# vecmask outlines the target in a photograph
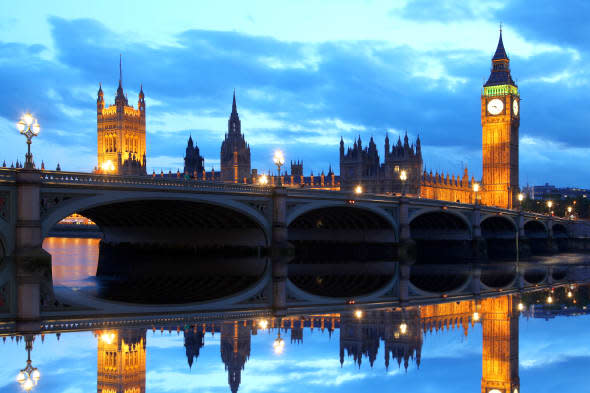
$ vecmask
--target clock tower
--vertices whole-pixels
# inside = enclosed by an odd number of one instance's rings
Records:
[[[509,65],[510,61],[505,51],[502,39],[501,29],[498,45],[492,60],[492,69],[488,80],[483,87],[481,99],[482,145],[483,160],[482,204],[510,209],[514,207],[519,188],[519,148],[520,98],[518,88],[511,77]]]

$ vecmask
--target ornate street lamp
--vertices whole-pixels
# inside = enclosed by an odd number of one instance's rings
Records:
[[[517,197],[519,204],[519,210],[522,210],[522,202],[524,198],[524,194],[523,193],[519,193],[517,196]]]
[[[406,170],[402,170],[400,174],[400,179],[402,183],[402,196],[406,195],[405,194],[405,185],[407,178],[407,174]]]
[[[553,205],[553,202],[550,200],[549,199],[546,203],[548,209],[548,213],[551,214],[551,209]]]
[[[278,185],[282,185],[281,182],[281,174],[280,170],[285,161],[283,152],[280,150],[276,150],[274,154],[273,161],[276,166],[277,166],[278,172]]]
[[[34,119],[30,113],[27,113],[22,116],[20,121],[17,124],[17,128],[21,134],[27,138],[27,146],[28,150],[26,156],[25,164],[24,169],[33,169],[34,167],[31,151],[30,147],[32,142],[32,138],[38,135],[40,131],[40,126],[36,119]]]
[[[480,187],[479,183],[473,183],[473,185],[472,187],[475,194],[475,205],[479,204],[478,203],[478,193],[480,189]]]
[[[16,378],[17,381],[23,389],[28,392],[32,390],[33,387],[37,385],[40,378],[40,373],[37,368],[32,366],[32,362],[30,357],[30,353],[32,349],[34,339],[33,335],[25,337],[27,355],[28,353],[26,365],[24,369],[20,370]]]

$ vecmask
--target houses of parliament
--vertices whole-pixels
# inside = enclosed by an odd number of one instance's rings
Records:
[[[271,185],[278,183],[286,187],[301,187],[327,189],[353,192],[360,187],[364,192],[394,194],[406,194],[417,197],[463,203],[475,203],[477,198],[481,204],[511,209],[516,205],[516,198],[519,191],[519,171],[518,138],[520,118],[520,97],[518,88],[511,76],[510,61],[505,49],[501,30],[498,45],[492,58],[489,78],[483,86],[480,99],[481,111],[483,176],[478,182],[466,169],[460,174],[426,172],[423,165],[421,139],[410,141],[407,134],[390,145],[389,135],[385,137],[383,163],[372,137],[365,148],[359,135],[348,148],[341,137],[339,149],[339,176],[330,168],[315,175],[303,176],[303,162],[291,162],[290,171],[269,177]],[[146,110],[143,89],[139,92],[137,109],[129,105],[123,90],[121,73],[114,105],[105,107],[102,87],[98,90],[97,107],[98,164],[95,170],[100,173],[147,176],[146,168]],[[234,91],[231,113],[228,120],[228,129],[220,148],[220,171],[206,170],[205,161],[191,134],[185,150],[183,172],[151,174],[151,176],[174,176],[186,179],[240,183],[258,183],[260,176],[257,170],[251,168],[251,149],[243,134]],[[479,193],[474,190],[476,182],[479,187]]]

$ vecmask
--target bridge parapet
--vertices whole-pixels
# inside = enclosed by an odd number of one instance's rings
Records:
[[[180,178],[153,177],[143,176],[118,176],[99,174],[91,174],[75,172],[41,171],[41,180],[44,185],[73,185],[77,184],[81,185],[112,186],[128,186],[132,187],[141,186],[147,186],[172,189],[187,189],[197,191],[216,191],[239,192],[270,194],[274,187],[246,184],[242,184],[215,182]]]

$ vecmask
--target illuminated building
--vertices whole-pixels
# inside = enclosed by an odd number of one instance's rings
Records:
[[[518,88],[511,77],[509,65],[510,62],[503,45],[501,31],[497,49],[492,59],[492,69],[489,79],[484,85],[481,98],[483,173],[482,183],[484,188],[482,195],[482,203],[505,208],[512,208],[517,203],[515,199],[519,191],[519,181],[518,140],[520,117],[520,100]]]
[[[108,330],[100,331],[95,334],[98,339],[97,362],[97,393],[145,393],[146,363],[146,329],[120,329],[118,330]]]
[[[409,144],[407,134],[402,145],[401,139],[390,149],[388,135],[385,140],[385,160],[382,164],[372,137],[368,147],[363,148],[360,136],[354,143],[352,147],[345,150],[344,141],[340,141],[340,186],[342,191],[351,191],[360,184],[365,191],[381,193],[405,193],[431,199],[465,203],[475,203],[475,196],[473,190],[474,178],[469,176],[467,169],[460,175],[426,172],[423,168],[421,145],[419,137],[414,144]],[[509,60],[503,45],[501,32],[499,42],[492,60],[492,68],[490,76],[483,88],[481,98],[482,143],[483,169],[481,203],[504,208],[512,208],[519,190],[518,171],[518,149],[519,111],[520,99],[518,89],[510,75]],[[403,169],[408,176],[404,186],[400,180],[400,174]]]
[[[518,353],[519,347],[519,326],[518,313],[516,305],[518,301],[511,296],[484,299],[481,304],[482,318],[483,343],[482,356],[482,370],[481,393],[520,393],[519,366],[519,357]]]
[[[128,100],[123,91],[121,65],[120,63],[120,78],[114,105],[105,107],[104,96],[101,85],[99,88],[97,102],[97,142],[98,163],[97,172],[101,173],[127,175],[146,175],[146,120],[144,95],[142,87],[140,89],[137,109],[128,105]]]

